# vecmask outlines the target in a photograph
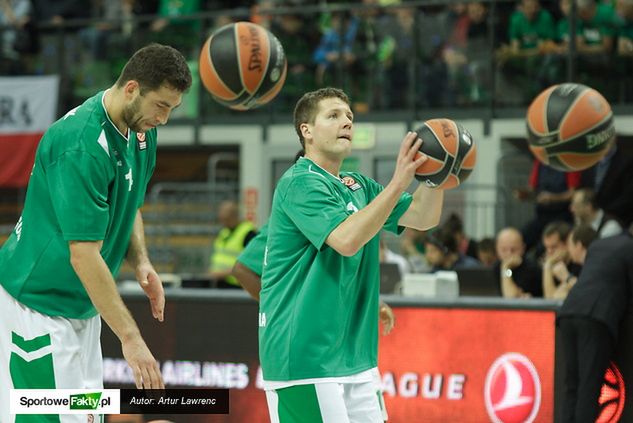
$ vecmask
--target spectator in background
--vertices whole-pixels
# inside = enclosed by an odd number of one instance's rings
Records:
[[[588,247],[597,237],[597,232],[587,225],[580,225],[575,227],[570,233],[567,240],[564,258],[559,260],[551,259],[546,260],[544,267],[543,286],[545,298],[558,299],[565,299],[570,290],[576,282],[582,270],[582,266]],[[572,266],[576,270],[572,272]]]
[[[222,226],[222,228],[216,237],[213,246],[213,252],[210,259],[210,276],[215,286],[219,288],[241,288],[240,284],[231,274],[232,269],[239,255],[250,240],[256,236],[256,230],[253,224],[249,221],[240,221],[238,204],[233,201],[223,201],[218,208],[218,219]]]
[[[523,227],[522,232],[528,252],[539,244],[543,229],[548,223],[559,220],[572,223],[573,219],[569,207],[574,190],[581,185],[581,172],[562,172],[544,164],[535,159],[529,179],[529,186],[527,190],[515,190],[514,194],[520,200],[529,200],[535,202],[535,217]],[[536,256],[541,255],[537,252]]]
[[[509,227],[500,231],[497,237],[496,244],[497,256],[500,258],[494,266],[495,274],[499,281],[502,294],[505,298],[534,297],[542,297],[541,271],[537,264],[533,262],[525,256],[525,245],[521,233],[515,228]]]
[[[575,218],[576,224],[581,224],[590,225],[594,230],[598,232],[600,238],[603,238],[620,234],[624,230],[617,220],[603,211],[598,205],[595,193],[592,189],[585,188],[576,191],[572,198],[570,209]]]
[[[411,264],[414,272],[418,273],[427,272],[431,269],[425,257],[425,246],[426,232],[417,230],[412,228],[406,228],[401,237],[401,251]]]
[[[412,273],[411,265],[405,257],[390,250],[387,246],[385,240],[381,237],[379,248],[379,263],[390,263],[397,264],[401,276],[404,276],[405,274]]]
[[[468,237],[464,232],[462,219],[455,213],[451,213],[446,221],[443,223],[442,228],[452,235],[455,239],[458,252],[463,255],[478,259],[478,255],[477,252],[478,246],[476,241]]]
[[[633,221],[633,175],[633,149],[627,148],[627,144],[616,139],[607,154],[593,167],[583,172],[583,180],[585,185],[592,187],[596,193],[596,204],[607,213],[617,218],[623,227],[628,227]]]
[[[329,27],[324,31],[319,44],[313,54],[313,59],[317,66],[316,71],[316,82],[317,86],[328,85],[334,78],[337,66],[342,66],[342,69],[347,69],[355,62],[356,58],[353,53],[353,46],[355,41],[359,23],[357,18],[344,12],[335,12],[331,14]]]
[[[489,19],[486,5],[481,2],[467,3],[466,10],[467,20],[458,19],[455,23],[454,31],[450,38],[451,42],[442,52],[443,59],[448,67],[449,86],[453,92],[450,96],[454,97],[457,104],[477,104],[486,100],[490,93],[490,56]],[[464,40],[463,36],[464,32],[466,36]]]
[[[315,84],[314,73],[315,69],[311,54],[318,42],[313,35],[317,33],[314,22],[307,16],[301,16],[293,13],[278,15],[272,20],[271,30],[283,45],[288,64],[288,71],[285,84],[278,96],[278,101],[283,109],[289,111],[304,91],[313,89]]]
[[[478,259],[484,267],[492,267],[498,259],[496,252],[495,244],[495,240],[492,238],[483,238],[478,242],[477,249]]]
[[[2,43],[0,53],[0,71],[5,75],[17,75],[22,74],[26,71],[26,66],[23,55],[36,53],[39,45],[39,41],[34,24],[31,18],[33,12],[32,5],[30,0],[0,0],[0,26],[7,26],[11,29],[6,29],[1,32],[1,37]]]
[[[630,77],[633,72],[633,0],[616,0],[617,24],[617,44],[615,50],[615,59],[616,79],[620,81],[620,99],[629,102],[633,99],[633,84]]]
[[[431,267],[431,272],[435,272],[445,270],[454,270],[462,268],[471,268],[480,267],[481,263],[472,257],[461,254],[458,250],[456,241],[454,235],[450,232],[443,228],[427,235],[425,240],[426,258]]]
[[[188,20],[180,19],[181,17],[194,14],[201,11],[201,0],[174,1],[172,0],[160,0],[158,8],[158,18],[151,23],[150,28],[150,36],[153,42],[167,42],[184,53],[186,57],[190,57],[199,46],[200,20]]]
[[[545,253],[543,259],[543,271],[542,275],[543,293],[545,298],[560,298],[561,293],[556,290],[567,282],[567,276],[563,279],[556,276],[561,274],[560,268],[563,267],[566,273],[578,276],[580,272],[580,266],[572,262],[567,248],[569,235],[572,228],[567,222],[556,221],[547,225],[543,232],[542,241],[545,249]],[[554,268],[559,269],[554,272]],[[567,291],[564,290],[565,296]]]
[[[119,43],[117,50],[126,46],[126,43],[132,35],[134,24],[134,6],[135,0],[106,0],[102,1],[95,1],[94,8],[94,17],[100,19],[96,23],[80,30],[79,35],[95,60],[105,60],[109,58],[109,50],[111,38],[119,34]]]
[[[498,64],[503,66],[505,76],[518,86],[522,88],[524,100],[529,101],[542,90],[554,82],[556,69],[548,53],[555,52],[557,47],[553,40],[555,36],[555,28],[553,19],[550,13],[541,7],[538,0],[522,0],[517,9],[511,16],[509,27],[509,46],[500,48],[498,52]]]
[[[598,401],[604,380],[604,374],[614,353],[619,337],[619,327],[626,315],[630,313],[633,302],[633,239],[629,232],[617,236],[596,240],[584,255],[580,253],[574,258],[584,262],[583,269],[577,282],[571,289],[557,315],[557,324],[560,329],[563,353],[565,358],[565,375],[564,400],[562,404],[562,422],[595,422],[600,410]],[[574,257],[573,247],[569,247]]]

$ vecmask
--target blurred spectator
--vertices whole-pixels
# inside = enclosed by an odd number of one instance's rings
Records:
[[[525,245],[521,233],[515,228],[509,227],[500,231],[497,236],[496,245],[497,255],[499,259],[494,266],[495,274],[499,281],[502,294],[505,298],[534,297],[542,297],[541,271],[537,264],[525,257]]]
[[[401,277],[412,272],[411,266],[405,257],[390,250],[387,246],[385,240],[381,238],[379,246],[379,263],[392,263],[397,265],[399,269]]]
[[[51,24],[57,26],[61,25],[64,21],[68,19],[89,18],[92,11],[91,5],[87,6],[83,0],[32,0],[34,11],[34,15],[35,21],[39,24]],[[79,27],[73,27],[74,31]]]
[[[620,101],[629,102],[633,99],[633,81],[631,77],[633,73],[633,0],[617,0],[616,4],[617,18],[617,41],[615,59],[616,79],[620,82],[619,87],[619,95]]]
[[[400,109],[411,106],[413,99],[411,95],[414,91],[413,67],[415,63],[415,58],[422,52],[414,50],[415,20],[416,9],[408,7],[404,8],[389,9],[386,14],[381,20],[381,31],[383,38],[378,50],[378,59],[384,82],[382,95],[387,109]]]
[[[543,89],[551,85],[556,78],[556,64],[552,63],[552,59],[549,53],[555,52],[559,49],[554,42],[555,34],[555,28],[553,18],[547,10],[542,9],[538,0],[522,0],[510,18],[509,33],[509,46],[504,46],[498,50],[498,65],[503,66],[504,76],[523,90],[523,99],[529,101]]]
[[[194,14],[201,11],[201,0],[160,0],[158,8],[158,18],[151,23],[150,27],[151,35],[151,40],[160,43],[168,44],[182,51],[185,57],[189,57],[194,53],[194,49],[199,45],[200,20],[188,20],[178,19],[181,17]]]
[[[478,242],[477,249],[478,259],[484,267],[492,267],[498,259],[496,252],[495,244],[495,240],[492,238],[483,238]]]
[[[33,12],[32,5],[30,0],[0,0],[0,26],[11,27],[2,31],[2,44],[0,52],[0,70],[4,75],[21,74],[25,72],[24,55],[36,53],[39,47],[39,40],[34,23],[31,18]]]
[[[448,68],[449,85],[450,89],[449,96],[453,97],[456,104],[476,104],[486,101],[489,97],[491,88],[490,83],[490,54],[489,19],[486,5],[481,2],[474,2],[466,4],[466,19],[456,18],[452,33],[449,39],[450,41],[442,53],[444,61]]]
[[[462,219],[455,213],[451,213],[447,219],[442,225],[442,228],[455,237],[458,253],[477,259],[479,258],[477,252],[478,246],[476,241],[468,237],[464,232]]]
[[[567,260],[561,259],[559,260],[553,259],[546,261],[544,268],[544,278],[547,271],[548,276],[548,282],[543,281],[545,298],[560,299],[564,299],[568,294],[570,290],[576,282],[578,277],[581,273],[584,260],[589,246],[598,237],[597,232],[587,225],[577,225],[570,233],[567,239],[565,255]],[[573,266],[577,269],[574,273],[571,266]]]
[[[567,276],[562,280],[555,275],[560,274],[560,267],[564,268],[565,272],[577,276],[580,272],[580,267],[571,261],[567,247],[569,235],[572,229],[568,222],[556,221],[547,225],[543,231],[542,242],[545,248],[545,253],[543,259],[543,271],[542,275],[543,291],[544,298],[558,298],[567,292],[564,286]],[[556,268],[556,273],[552,270]]]
[[[413,271],[418,273],[423,272],[429,272],[430,267],[425,257],[425,248],[426,232],[420,231],[410,228],[406,228],[401,237],[401,253],[407,258],[413,269]]]
[[[559,220],[572,223],[573,218],[569,209],[570,201],[574,191],[581,184],[581,172],[562,172],[544,164],[535,159],[529,179],[529,185],[528,189],[515,190],[514,195],[520,200],[529,200],[535,202],[535,218],[523,227],[522,231],[528,252],[539,244],[543,229],[548,223]]]
[[[446,270],[454,270],[462,268],[471,268],[480,267],[481,263],[477,260],[471,257],[461,254],[458,250],[456,241],[453,234],[445,229],[441,229],[427,235],[425,240],[426,258],[431,267],[431,272]]]
[[[633,174],[633,148],[625,148],[629,144],[616,139],[609,151],[595,166],[583,172],[583,184],[593,188],[596,193],[596,204],[607,213],[617,218],[623,227],[628,227],[633,221]]]
[[[239,255],[250,240],[256,236],[256,230],[253,224],[249,221],[240,221],[238,204],[233,201],[224,201],[219,205],[218,212],[218,219],[222,227],[214,242],[212,255],[210,261],[210,275],[216,287],[221,288],[234,288],[241,289],[239,282],[231,275],[232,269]]]
[[[80,30],[79,35],[95,60],[105,60],[109,58],[109,50],[111,37],[119,36],[116,45],[116,50],[124,49],[132,35],[134,24],[134,6],[135,0],[96,0],[94,6],[94,17],[98,19],[96,23]]]
[[[357,18],[344,12],[335,12],[331,14],[330,25],[324,32],[322,36],[319,44],[314,52],[313,57],[314,61],[317,65],[316,74],[316,80],[317,86],[328,85],[331,81],[335,79],[332,72],[337,70],[337,66],[341,66],[341,69],[347,69],[355,62],[356,58],[353,54],[353,45],[355,41],[359,23]]]
[[[271,29],[283,46],[288,64],[288,71],[285,84],[278,96],[277,100],[284,110],[291,110],[299,97],[305,92],[314,89],[314,68],[311,54],[318,41],[314,36],[317,32],[315,23],[307,16],[301,16],[294,14],[284,14],[275,16],[272,22]]]
[[[598,232],[600,238],[603,238],[620,234],[624,230],[617,220],[603,211],[598,205],[595,193],[592,189],[584,188],[579,190],[574,193],[570,207],[571,211],[575,218],[576,224],[590,225],[594,230]]]

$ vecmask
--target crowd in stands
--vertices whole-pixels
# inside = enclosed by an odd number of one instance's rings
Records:
[[[530,189],[517,196],[524,200],[531,200],[535,205],[535,220],[528,222],[523,228],[505,227],[497,233],[495,239],[485,238],[477,242],[466,234],[460,217],[455,214],[448,215],[439,227],[426,233],[407,230],[402,238],[401,245],[402,256],[397,261],[407,260],[412,272],[457,271],[461,269],[486,267],[492,269],[499,287],[499,293],[507,298],[535,298],[564,299],[579,278],[587,249],[594,240],[619,235],[628,230],[633,221],[633,198],[629,191],[631,172],[632,168],[621,167],[614,159],[614,154],[607,154],[598,164],[582,172],[565,173],[536,162],[530,180]],[[617,157],[626,162],[631,154],[623,150]],[[612,191],[613,180],[621,184],[618,191]],[[383,261],[389,262],[389,258],[384,256]],[[617,150],[617,141],[612,150]]]
[[[0,0],[0,24],[3,28],[0,55],[0,74],[31,74],[56,72],[51,62],[65,54],[69,64],[83,63],[82,69],[70,69],[74,85],[93,83],[104,72],[103,81],[119,71],[117,65],[139,44],[153,41],[170,43],[194,61],[201,42],[212,30],[232,21],[251,20],[267,27],[280,39],[289,60],[288,79],[277,103],[282,107],[293,104],[299,92],[334,83],[349,92],[357,112],[408,107],[460,106],[486,104],[495,90],[499,93],[494,99],[503,104],[527,104],[542,88],[566,79],[569,27],[570,1],[523,0],[497,3],[492,17],[489,3],[477,2],[412,7],[402,0],[366,0],[329,2],[334,5],[360,3],[364,6],[344,11],[323,12],[316,8],[304,13],[302,6],[322,6],[324,2],[313,0],[255,0],[235,2],[216,0],[91,0]],[[576,41],[578,81],[593,86],[613,101],[626,100],[633,92],[630,75],[633,55],[633,0],[577,0]],[[66,37],[62,55],[57,37],[62,27]],[[287,13],[265,13],[284,7]],[[603,78],[605,72],[613,74],[614,78]],[[200,13],[205,14],[203,19],[195,18]]]

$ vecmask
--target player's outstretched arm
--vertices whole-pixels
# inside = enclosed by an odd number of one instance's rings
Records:
[[[124,356],[133,371],[137,388],[156,389],[164,388],[162,378],[156,361],[146,345],[135,322],[117,290],[115,282],[107,266],[100,253],[102,242],[92,242],[70,241],[71,264],[86,290],[92,302],[101,316],[121,342]]]
[[[422,155],[416,159],[415,157],[422,143],[415,132],[408,132],[402,142],[398,156],[395,170],[392,179],[382,192],[375,197],[366,207],[351,215],[332,231],[326,240],[327,244],[343,256],[354,256],[368,241],[374,237],[383,226],[403,193],[412,181],[416,169],[427,159],[426,155]]]
[[[412,201],[409,207],[399,220],[398,225],[413,228],[419,230],[427,230],[439,225],[444,197],[444,190],[440,189],[432,189],[420,184],[414,192]]]
[[[153,317],[162,322],[164,318],[164,312],[165,300],[162,282],[150,261],[145,243],[144,226],[140,209],[137,213],[130,238],[127,256],[127,260],[134,269],[137,280],[149,299]]]
[[[248,293],[252,297],[259,302],[260,298],[261,282],[260,276],[244,265],[238,261],[237,261],[232,270],[232,275],[238,280],[240,284]]]

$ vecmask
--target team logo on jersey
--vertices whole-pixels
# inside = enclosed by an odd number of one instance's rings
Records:
[[[489,416],[494,423],[533,422],[540,408],[541,396],[541,387],[539,375],[534,365],[525,355],[518,353],[506,353],[496,359],[488,371],[485,383],[484,396],[486,408]]]
[[[626,396],[624,379],[615,363],[611,362],[605,373],[604,379],[599,399],[600,413],[595,423],[612,423],[619,422],[624,408]]]
[[[361,185],[356,182],[355,179],[349,176],[344,176],[346,177],[341,178],[341,180],[347,187],[353,191],[355,191],[361,189]]]
[[[136,136],[137,137],[139,150],[143,150],[146,149],[147,145],[147,142],[145,141],[146,137],[145,133],[137,133]]]

